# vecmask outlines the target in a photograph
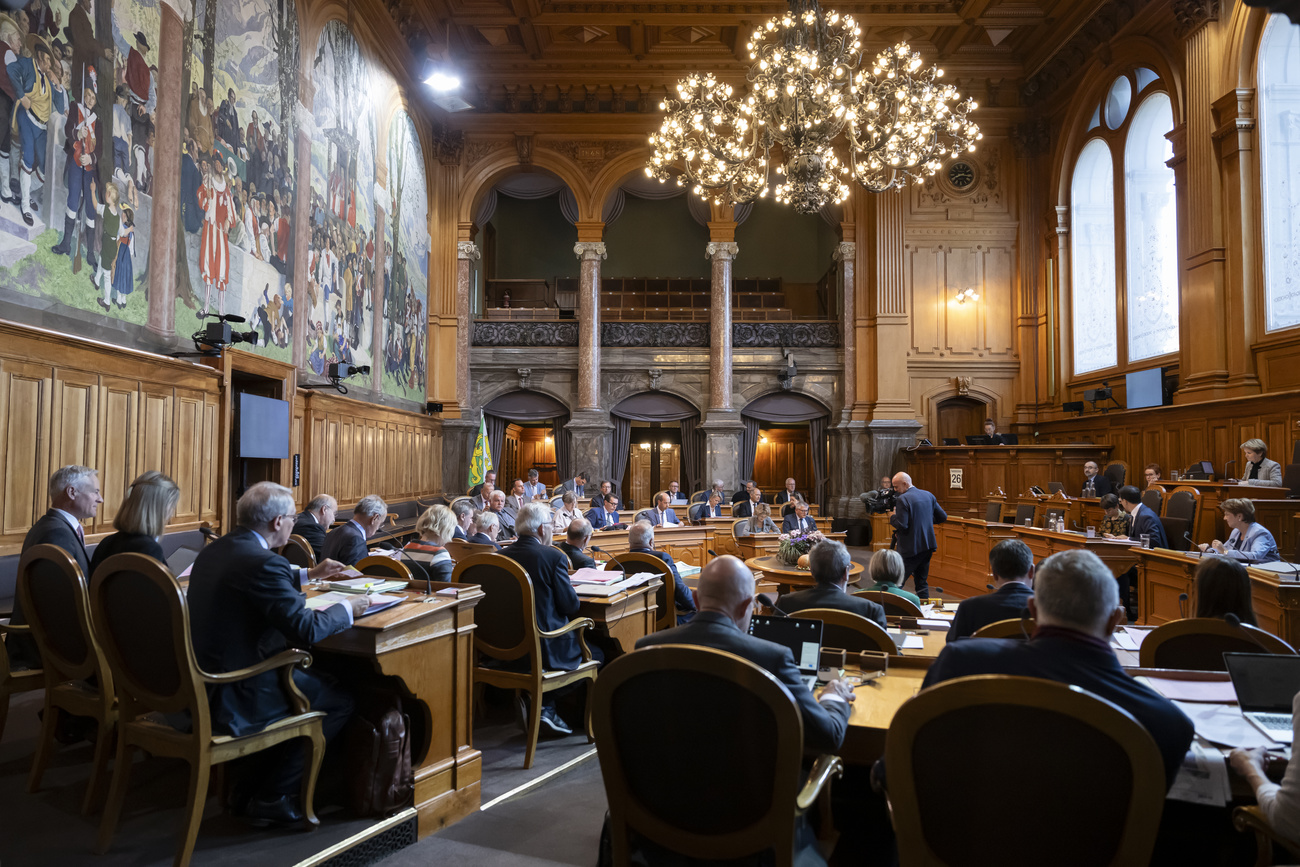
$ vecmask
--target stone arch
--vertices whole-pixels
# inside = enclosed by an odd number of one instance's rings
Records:
[[[798,399],[801,403],[806,404],[810,412],[820,409],[829,418],[833,412],[827,402],[813,395],[803,391],[792,391],[774,390],[769,387],[764,387],[763,392],[747,402],[739,411],[743,414],[747,414],[746,410],[759,404],[767,398],[784,397],[792,397]]]
[[[614,157],[599,170],[592,180],[590,195],[586,202],[580,201],[580,207],[584,206],[591,220],[602,220],[604,203],[629,175],[644,168],[650,158],[651,150],[643,146],[619,154]]]
[[[627,383],[627,393],[617,396],[617,400],[610,412],[615,412],[620,405],[631,399],[644,395],[664,395],[684,405],[683,408],[693,409],[702,419],[704,411],[696,401],[674,391],[663,389],[648,389],[632,383]],[[615,395],[611,394],[609,398],[614,399]]]
[[[493,152],[462,179],[461,192],[457,215],[458,221],[463,224],[471,223],[481,200],[499,179],[519,171],[526,171],[530,168],[521,166],[514,149],[504,149]],[[558,152],[543,148],[539,148],[534,151],[531,167],[543,169],[556,176],[568,186],[579,204],[580,219],[590,219],[589,215],[582,213],[583,203],[590,199],[590,189],[578,167]]]
[[[496,399],[517,393],[537,393],[552,399],[565,408],[566,412],[573,413],[572,395],[566,392],[562,392],[540,380],[530,383],[528,388],[520,388],[518,381],[485,382],[477,395],[477,403],[471,402],[473,408],[483,409]]]
[[[836,395],[832,383],[804,382],[800,388],[785,392],[771,387],[771,377],[759,382],[740,387],[738,396],[744,401],[736,406],[737,411],[744,413],[746,407],[758,400],[772,394],[792,394],[809,399],[825,407],[828,415],[832,413],[832,408],[836,403]]]

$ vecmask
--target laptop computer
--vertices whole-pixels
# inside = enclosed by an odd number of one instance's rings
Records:
[[[1048,489],[1051,493],[1055,493],[1064,492],[1064,485],[1059,482],[1048,482]]]
[[[982,435],[968,435],[965,437],[967,445],[975,446],[980,445],[990,445],[990,437],[980,434]]]
[[[1236,653],[1225,653],[1224,658],[1243,717],[1274,742],[1290,744],[1293,740],[1292,701],[1300,689],[1300,656],[1272,654]]]
[[[788,617],[755,615],[751,619],[749,633],[756,637],[788,647],[792,653],[801,677],[810,689],[815,687],[819,668],[824,624],[821,620]]]
[[[946,446],[955,446],[960,445],[959,439],[954,437],[946,437],[942,439],[942,444]]]
[[[196,549],[187,547],[179,547],[166,558],[166,563],[173,576],[181,577],[192,565],[200,552]]]

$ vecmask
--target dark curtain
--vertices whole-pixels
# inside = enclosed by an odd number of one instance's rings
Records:
[[[560,483],[573,478],[570,469],[570,432],[566,430],[565,426],[569,420],[569,416],[558,416],[551,419],[553,440],[558,478]]]
[[[810,442],[814,482],[814,501],[819,505],[822,515],[826,514],[826,499],[825,492],[828,416],[809,419]]]
[[[611,482],[615,491],[619,491],[622,479],[627,469],[630,451],[630,441],[632,420],[612,413],[611,420],[613,424],[612,439],[611,470]],[[620,508],[626,508],[626,498],[620,493]],[[600,480],[591,480],[594,484]]]
[[[683,491],[688,497],[696,490],[706,487],[703,481],[703,459],[704,451],[697,427],[699,415],[684,418],[680,420],[681,442],[681,478]]]
[[[735,489],[740,490],[743,486],[743,481],[753,479],[753,475],[757,449],[760,433],[760,420],[743,413],[741,417],[744,425],[741,441],[741,478],[735,481]]]
[[[511,424],[510,420],[488,413],[484,414],[486,425],[489,446],[493,464],[493,468],[499,470],[502,464],[504,440],[507,427]],[[498,488],[502,480],[498,478]]]

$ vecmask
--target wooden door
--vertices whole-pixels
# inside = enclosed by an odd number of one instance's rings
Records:
[[[943,438],[958,438],[964,445],[966,436],[983,434],[983,424],[987,416],[987,405],[976,399],[964,397],[952,397],[940,402],[936,408],[936,424],[939,440],[934,443],[939,446]]]

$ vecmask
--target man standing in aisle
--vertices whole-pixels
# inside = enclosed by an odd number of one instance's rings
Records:
[[[923,603],[929,598],[928,575],[930,560],[937,546],[933,525],[947,521],[947,516],[933,495],[913,486],[909,474],[901,472],[892,477],[892,485],[895,492],[895,509],[889,521],[896,532],[896,549],[904,560],[904,575],[913,575],[915,582],[915,592]]]

